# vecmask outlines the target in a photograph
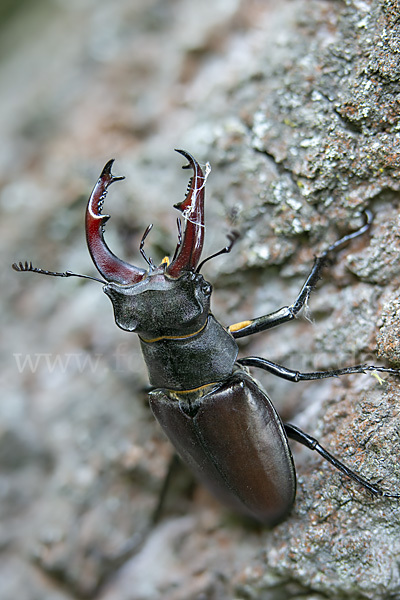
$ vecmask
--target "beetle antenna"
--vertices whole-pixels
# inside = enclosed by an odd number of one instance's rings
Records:
[[[234,230],[227,235],[227,237],[229,241],[229,245],[228,245],[219,251],[211,255],[203,260],[198,266],[195,273],[199,273],[201,269],[207,261],[208,261],[222,254],[229,253],[232,249],[233,246],[239,237],[239,233],[238,232]]]
[[[173,257],[172,262],[174,261],[177,255],[182,243],[182,226],[181,219],[179,218],[177,218],[178,238],[177,246],[176,247]]]
[[[149,224],[146,229],[142,237],[139,248],[141,254],[144,259],[148,265],[152,268],[156,267],[155,266],[151,258],[148,258],[144,250],[144,244],[147,237],[153,226],[153,224]]]
[[[26,262],[13,263],[12,266],[13,269],[18,272],[32,272],[41,274],[46,275],[58,277],[76,277],[88,279],[96,281],[106,285],[107,281],[91,276],[84,275],[75,273],[70,271],[60,272],[56,272],[50,271],[35,267],[32,264],[32,262],[24,261]]]

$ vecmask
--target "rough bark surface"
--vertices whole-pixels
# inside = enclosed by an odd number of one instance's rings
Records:
[[[161,521],[154,527],[150,520],[172,451],[148,410],[145,389],[148,382],[136,338],[115,328],[110,304],[97,283],[13,273],[10,263],[27,259],[45,269],[94,274],[84,240],[83,217],[86,199],[105,161],[115,156],[115,174],[126,174],[126,181],[114,185],[107,198],[107,241],[117,254],[137,263],[139,238],[150,221],[155,224],[145,247],[156,263],[173,250],[177,239],[173,204],[182,199],[188,178],[172,148],[185,148],[213,168],[207,184],[207,252],[221,248],[231,227],[242,234],[233,252],[208,264],[205,273],[214,286],[214,312],[225,324],[260,315],[293,301],[318,250],[362,224],[365,207],[376,213],[371,232],[341,251],[310,301],[312,323],[306,318],[241,343],[241,355],[258,355],[306,372],[363,362],[400,366],[399,226],[400,152],[400,25],[398,4],[393,0],[280,0],[207,0],[203,2],[152,0],[79,0],[4,3],[0,41],[0,182],[2,273],[2,372],[0,411],[0,600],[58,600],[89,598],[95,600],[351,599],[400,599],[400,508],[398,502],[374,498],[308,451],[293,445],[298,474],[298,498],[289,519],[272,530],[252,528],[231,516],[181,471],[175,478]],[[257,373],[283,416],[316,437],[347,464],[388,491],[400,491],[400,450],[399,381],[387,376],[382,384],[365,375],[311,384],[291,384]]]

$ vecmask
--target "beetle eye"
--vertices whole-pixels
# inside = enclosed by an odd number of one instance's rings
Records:
[[[210,295],[212,291],[212,285],[206,282],[205,283],[202,287],[202,291],[204,294],[204,295],[208,296]]]

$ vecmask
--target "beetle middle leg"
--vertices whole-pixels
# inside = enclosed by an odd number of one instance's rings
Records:
[[[331,370],[310,372],[306,373],[290,369],[261,357],[246,357],[237,361],[240,365],[261,368],[277,376],[295,383],[302,381],[317,380],[357,373],[378,372],[383,372],[395,375],[400,375],[400,370],[392,368],[363,364]]]
[[[364,234],[369,229],[373,219],[372,213],[366,209],[365,214],[366,221],[360,229],[341,238],[328,247],[328,248],[315,258],[313,266],[296,299],[290,306],[286,306],[266,315],[250,320],[234,324],[229,327],[229,330],[235,339],[243,337],[269,329],[294,319],[300,311],[306,304],[310,295],[321,276],[322,270],[325,266],[330,254],[340,248],[351,240]]]
[[[326,460],[332,464],[336,468],[371,492],[373,495],[391,498],[400,498],[400,494],[391,494],[382,490],[356,473],[335,457],[322,446],[317,439],[309,435],[294,425],[285,423],[284,425],[287,436],[292,439],[300,443],[308,448],[317,452]]]

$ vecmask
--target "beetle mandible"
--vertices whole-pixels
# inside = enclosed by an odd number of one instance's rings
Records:
[[[102,279],[70,272],[58,273],[33,267],[31,263],[14,263],[13,269],[64,277],[77,276],[96,280],[104,284],[103,290],[112,302],[116,324],[125,331],[138,333],[152,388],[149,396],[151,409],[178,453],[202,482],[226,505],[243,514],[270,525],[275,524],[287,516],[294,502],[296,489],[296,475],[288,438],[292,438],[318,453],[335,467],[375,495],[400,499],[400,495],[385,492],[350,469],[321,446],[318,441],[292,424],[283,423],[266,393],[248,372],[248,367],[258,367],[292,382],[320,379],[354,373],[383,372],[399,375],[399,370],[369,365],[359,365],[334,370],[305,373],[291,370],[261,357],[237,358],[238,350],[236,339],[272,328],[294,319],[305,305],[320,276],[329,254],[369,230],[373,215],[366,210],[366,222],[360,229],[341,238],[316,257],[308,277],[294,302],[269,314],[225,327],[216,320],[210,309],[211,286],[199,272],[206,261],[231,250],[237,235],[229,235],[230,243],[220,251],[200,262],[205,233],[204,212],[205,185],[209,169],[204,172],[196,160],[185,150],[176,150],[189,161],[183,168],[191,168],[193,172],[184,201],[174,205],[182,214],[186,223],[183,234],[179,225],[178,243],[172,260],[165,259],[158,267],[145,254],[143,245],[151,226],[146,229],[140,244],[140,251],[148,266],[147,270],[132,265],[118,258],[109,249],[103,237],[104,225],[110,216],[102,214],[104,200],[110,184],[125,178],[112,175],[113,159],[106,164],[91,194],[86,211],[86,233],[88,249]]]

